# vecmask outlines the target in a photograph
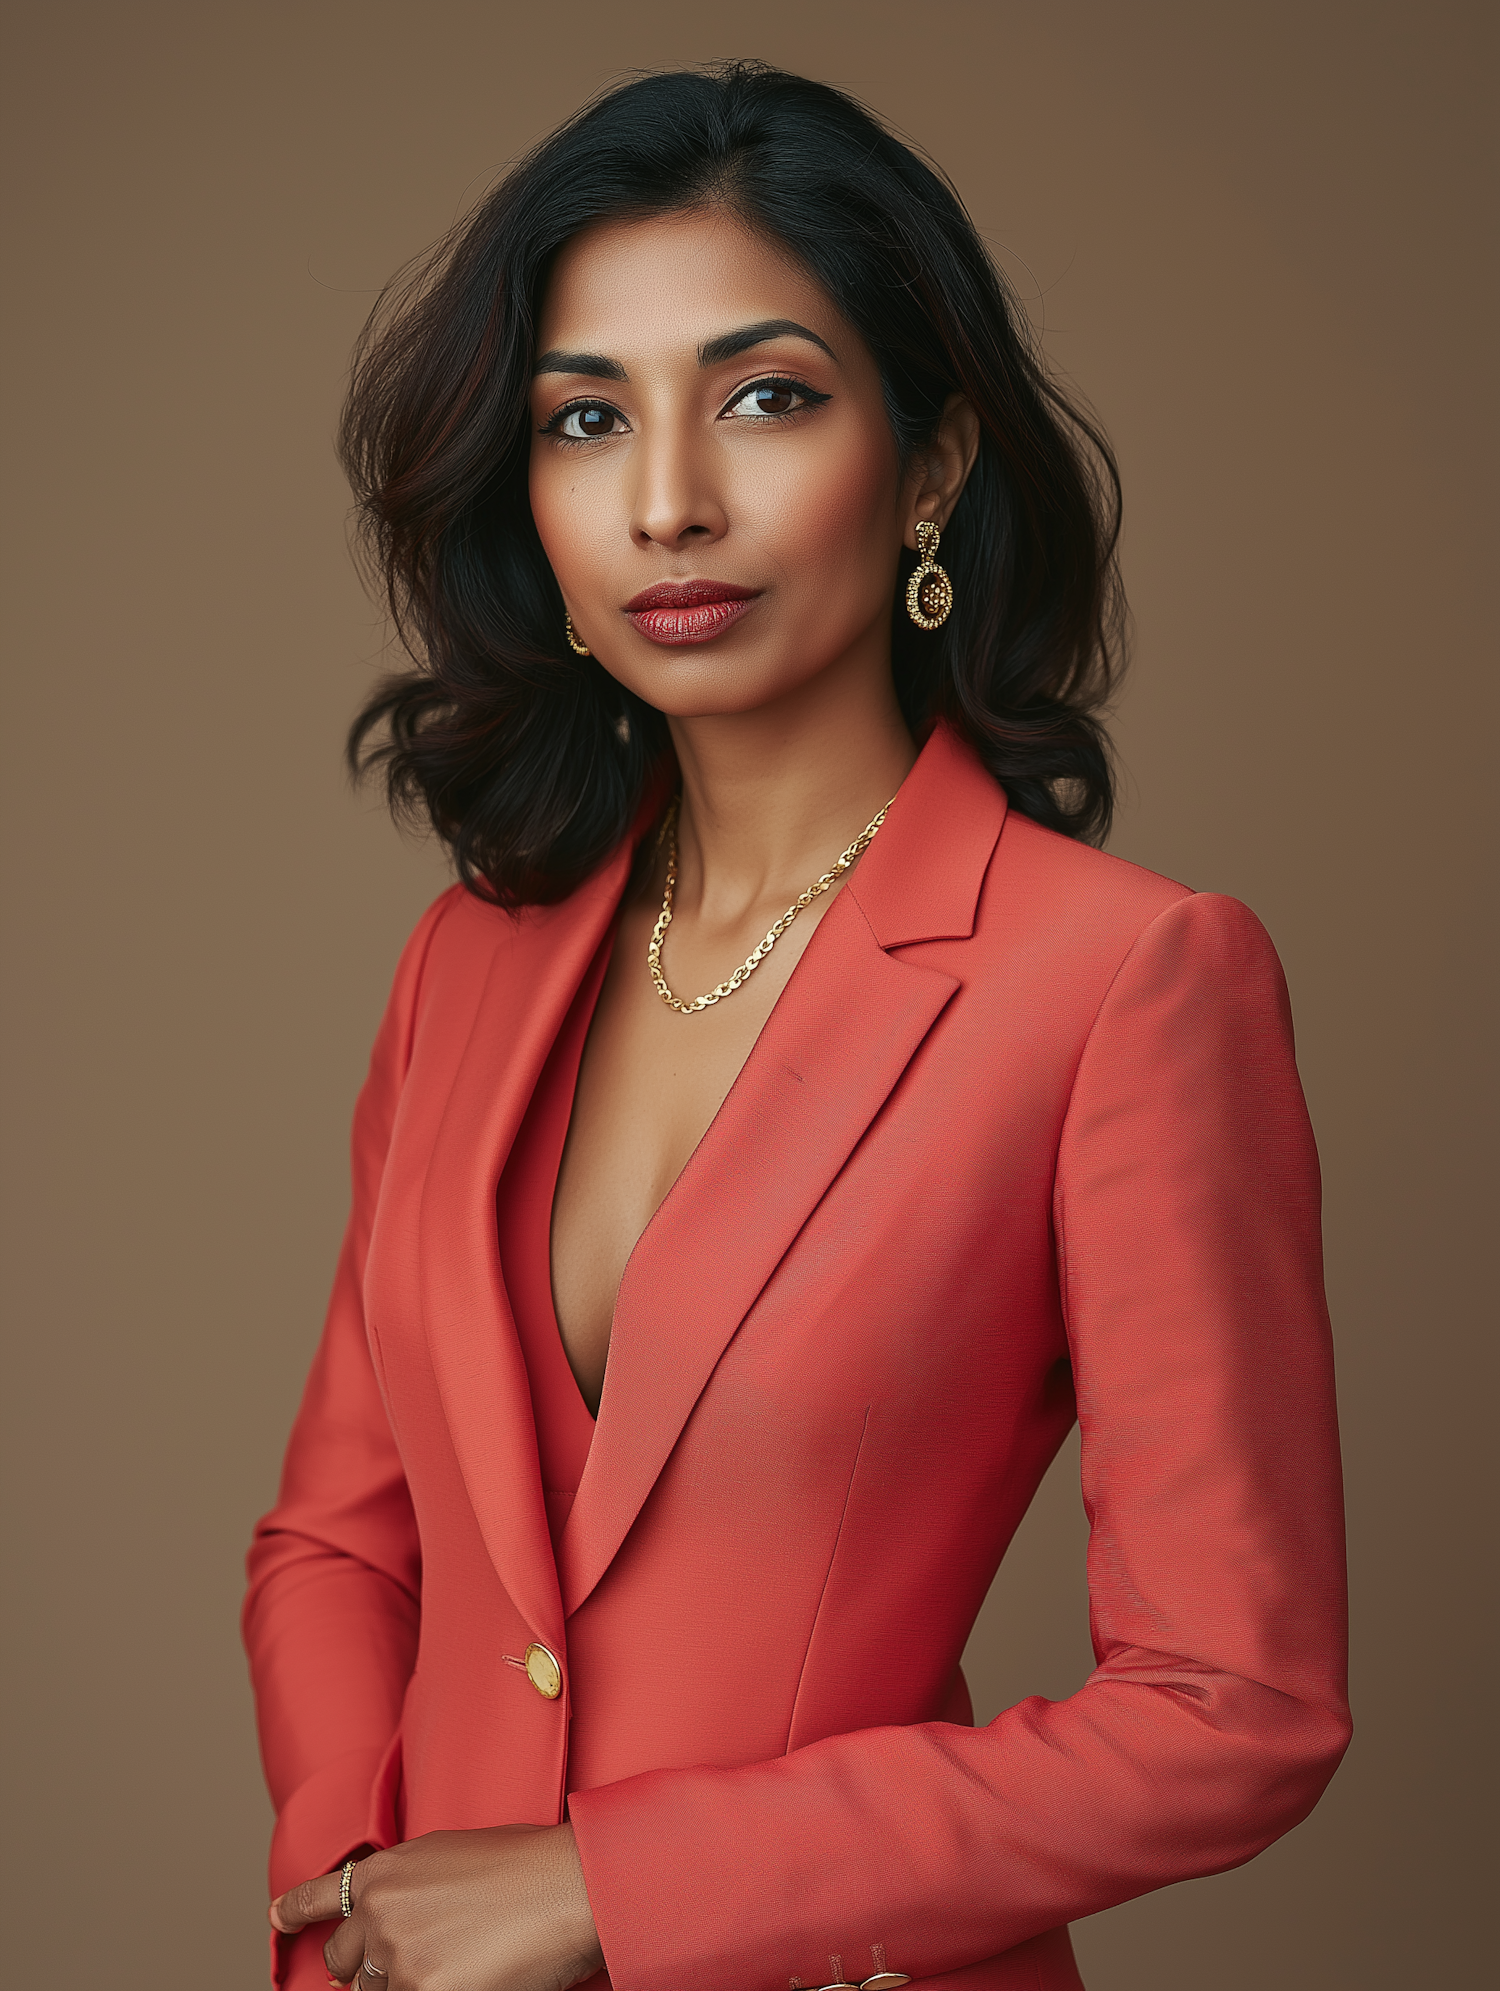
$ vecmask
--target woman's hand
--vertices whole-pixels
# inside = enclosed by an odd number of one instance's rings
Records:
[[[350,1879],[351,1912],[323,1949],[331,1981],[345,1985],[358,1978],[364,1991],[566,1991],[602,1968],[602,1957],[570,1825],[545,1828],[518,1825],[467,1831],[435,1832],[360,1860]],[[340,1874],[305,1881],[271,1904],[272,1926],[287,1935],[340,1914]]]

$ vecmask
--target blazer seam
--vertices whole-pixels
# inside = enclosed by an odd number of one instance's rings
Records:
[[[370,1242],[389,1166],[400,1110],[414,1058],[419,1012],[424,984],[437,931],[464,891],[457,883],[444,891],[425,911],[406,950],[410,956],[410,995],[402,1030],[399,1064],[386,1134],[375,1179],[364,1246],[358,1257],[356,1287],[366,1347],[392,1443],[406,1480],[406,1466],[392,1409],[380,1337],[368,1309],[366,1287]],[[407,964],[404,956],[398,971],[398,981]],[[414,953],[411,944],[421,935]]]
[[[797,1683],[788,1723],[788,1747],[783,1753],[790,1753],[790,1737],[794,1733],[812,1645],[821,1619],[837,1555],[868,1430],[872,1406],[867,1404],[854,1459],[852,1463],[844,1501],[819,1596],[799,1667]]]
[[[456,883],[442,893],[424,917],[427,930],[421,941],[420,950],[412,964],[410,1005],[403,1034],[401,1062],[401,1080],[403,1088],[413,1059],[420,1007],[431,954],[439,926],[452,910],[464,888]]]
[[[1163,917],[1199,894],[1191,888],[1184,888],[1184,896],[1159,909],[1134,935],[1104,987],[1076,1057],[1065,1106],[1061,1117],[1053,1165],[1052,1213],[1060,1311],[1070,1354],[1072,1345],[1069,1297],[1070,1276],[1067,1237],[1066,1196],[1062,1179],[1060,1163],[1074,1107],[1078,1078],[1103,1013],[1120,979],[1143,940]]]

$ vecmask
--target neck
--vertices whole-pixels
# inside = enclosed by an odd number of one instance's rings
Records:
[[[702,912],[711,922],[730,921],[763,899],[792,898],[826,870],[898,788],[917,756],[887,671],[857,687],[819,679],[788,701],[747,713],[670,720],[682,777],[677,902],[684,910]]]

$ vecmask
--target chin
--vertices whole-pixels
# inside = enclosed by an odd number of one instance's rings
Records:
[[[815,673],[788,675],[756,667],[754,663],[704,645],[689,653],[678,649],[669,663],[619,677],[626,687],[668,717],[684,719],[737,716],[763,709],[797,693]]]

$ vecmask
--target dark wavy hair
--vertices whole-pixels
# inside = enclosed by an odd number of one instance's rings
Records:
[[[414,668],[385,678],[353,723],[347,752],[354,771],[381,770],[393,808],[436,829],[468,887],[509,907],[563,898],[615,849],[672,758],[665,717],[565,644],[563,602],[528,508],[529,394],[537,305],[557,250],[587,224],[722,204],[793,251],[865,340],[880,368],[889,418],[903,459],[930,438],[950,392],[967,395],[982,429],[977,461],[942,538],[956,605],[939,633],[919,632],[902,608],[909,553],[892,600],[892,654],[897,696],[918,738],[941,717],[970,742],[1018,811],[1070,836],[1102,840],[1114,805],[1109,743],[1098,716],[1122,662],[1124,613],[1117,568],[1119,474],[1101,431],[1047,374],[1016,303],[950,185],[843,92],[763,65],[740,63],[638,77],[589,104],[542,142],[452,232],[383,294],[357,346],[339,448],[357,500],[361,538]]]

